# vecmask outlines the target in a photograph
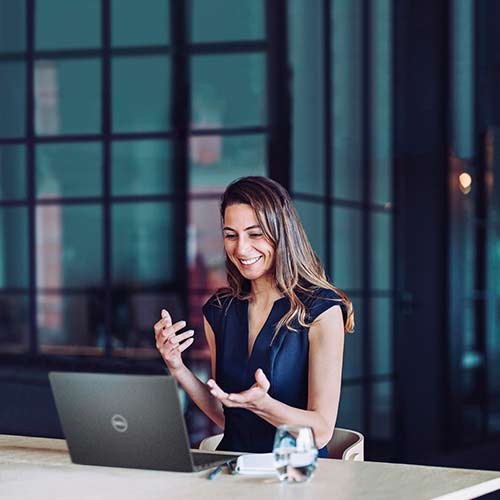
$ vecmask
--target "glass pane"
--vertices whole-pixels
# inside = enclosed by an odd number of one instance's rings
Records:
[[[169,43],[170,35],[169,0],[151,0],[140,2],[136,0],[112,0],[111,7],[112,33],[112,46],[133,46],[156,45],[164,45]]]
[[[372,289],[382,289],[387,290],[392,288],[393,263],[392,238],[392,213],[371,213],[372,223],[372,257],[371,261],[372,273]]]
[[[267,121],[266,114],[266,85],[265,56],[261,54],[243,54],[239,55],[228,55],[192,56],[192,128],[197,129],[265,125]]]
[[[27,295],[0,294],[0,352],[21,352],[27,350],[29,339],[29,299]]]
[[[26,188],[27,184],[26,177],[26,152],[24,146],[12,145],[2,145],[0,148],[0,199],[18,199],[26,197]]]
[[[172,155],[169,141],[149,140],[140,140],[127,142],[121,141],[112,143],[112,195],[152,195],[170,193],[174,192],[174,182],[172,168]]]
[[[266,175],[267,171],[266,146],[265,136],[261,135],[243,136],[226,136],[215,135],[211,136],[191,136],[189,144],[190,166],[190,180],[191,192],[206,191],[222,193],[229,183],[239,177],[250,175]]]
[[[393,405],[393,386],[392,382],[381,382],[371,384],[372,397],[371,428],[371,437],[377,439],[384,439],[388,440],[392,438],[393,434],[393,413],[392,409]]]
[[[161,318],[161,309],[167,309],[174,321],[186,320],[185,314],[181,305],[182,301],[180,294],[171,292],[155,293],[135,293],[125,289],[113,289],[112,294],[112,335],[111,340],[113,347],[113,355],[141,358],[143,357],[158,358],[158,352],[155,346],[155,340],[153,332],[153,325]],[[191,323],[188,328],[192,328]]]
[[[25,288],[29,286],[29,263],[28,240],[28,215],[27,208],[23,207],[0,207],[0,288],[20,287]]]
[[[97,196],[101,194],[102,190],[101,168],[102,162],[102,152],[100,143],[89,143],[42,144],[36,147],[36,190],[38,198],[52,198],[86,196]]]
[[[41,60],[35,62],[35,130],[38,135],[47,135],[89,133],[100,133],[101,113],[101,62],[96,59],[80,60]]]
[[[372,78],[370,101],[371,111],[371,159],[373,171],[371,178],[372,201],[376,203],[389,203],[392,199],[392,160],[391,156],[392,148],[392,78],[392,30],[391,23],[392,15],[391,8],[392,0],[372,0],[372,12],[377,14],[371,16],[371,35],[372,41],[370,45]]]
[[[333,224],[332,235],[333,243],[332,247],[333,257],[332,255],[333,269],[329,274],[335,285],[342,289],[362,289],[362,210],[340,207],[333,207]]]
[[[292,161],[292,191],[302,193],[323,194],[325,190],[325,173],[324,157],[325,151],[324,128],[324,120],[325,110],[324,99],[323,24],[323,2],[305,2],[301,0],[290,0],[289,3],[290,43],[292,71],[291,77],[292,93]]]
[[[26,129],[26,122],[25,118],[26,112],[26,63],[14,61],[12,62],[0,62],[0,108],[1,112],[0,127],[0,137],[7,138],[24,136]]]
[[[193,42],[202,42],[259,39],[264,38],[265,14],[263,0],[240,0],[236,2],[231,0],[192,0],[192,24],[191,29]]]
[[[362,389],[360,385],[349,385],[343,384],[341,391],[341,395],[338,415],[336,423],[336,427],[352,429],[363,433],[362,418],[363,407],[362,396]]]
[[[165,56],[150,56],[148,57],[115,57],[112,62],[112,87],[113,131],[118,132],[133,132],[164,131],[170,127],[170,59]]]
[[[41,353],[68,355],[80,354],[95,355],[102,355],[105,344],[104,307],[104,299],[102,294],[91,292],[67,295],[56,293],[40,293],[37,297],[37,305],[38,309],[37,320],[39,332],[39,344]]]
[[[26,46],[26,4],[25,0],[2,0],[0,3],[0,52],[17,52],[24,51]]]
[[[102,226],[102,207],[95,205],[71,205],[67,206],[53,205],[45,205],[36,207],[36,250],[37,284],[39,288],[83,287],[98,286],[102,283],[103,265]]]
[[[343,380],[347,380],[363,376],[363,336],[364,317],[361,298],[349,296],[350,300],[352,301],[355,315],[355,332],[345,335],[344,355],[343,366]]]
[[[66,49],[88,47],[96,47],[100,45],[101,35],[101,0],[37,0],[35,12],[35,44],[37,50],[52,49]]]
[[[207,200],[189,200],[188,251],[189,287],[198,290],[213,290],[226,285],[225,256],[219,210],[220,204],[219,198]],[[204,305],[200,302],[199,306]]]
[[[393,302],[391,298],[371,298],[372,318],[371,324],[372,328],[372,373],[376,375],[390,374],[393,370],[393,364],[392,360],[393,352],[392,324]]]
[[[332,189],[335,197],[346,199],[362,200],[362,171],[363,93],[362,84],[363,78],[362,69],[363,65],[362,16],[362,0],[333,0],[332,7],[332,87],[333,97],[332,101],[333,139],[332,147],[333,163]]]
[[[141,203],[122,203],[112,206],[112,264],[114,287],[134,285],[146,286],[151,285],[162,285],[174,279],[176,270],[175,253],[174,208],[172,203],[164,202],[145,202]]]
[[[295,200],[294,202],[302,223],[312,246],[320,259],[324,265],[325,259],[325,207],[323,203],[318,203],[300,200]]]

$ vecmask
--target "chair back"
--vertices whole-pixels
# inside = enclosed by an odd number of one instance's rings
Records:
[[[339,428],[335,428],[333,436],[327,445],[328,454],[329,458],[351,461],[364,461],[364,436],[359,432],[347,429]]]

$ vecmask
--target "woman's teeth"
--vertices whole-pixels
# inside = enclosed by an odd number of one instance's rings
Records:
[[[251,265],[257,262],[261,257],[261,256],[254,258],[245,260],[241,259],[240,260],[241,263],[245,265]]]

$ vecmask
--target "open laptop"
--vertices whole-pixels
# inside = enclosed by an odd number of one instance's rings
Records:
[[[191,451],[175,380],[172,376],[154,376],[51,372],[49,378],[57,409],[72,461],[79,464],[189,472],[198,471],[222,464],[238,455]]]

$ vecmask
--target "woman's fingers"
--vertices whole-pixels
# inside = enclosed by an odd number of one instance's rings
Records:
[[[211,394],[218,399],[227,399],[228,397],[228,393],[227,393],[221,389],[213,379],[210,379],[207,383],[208,388],[209,386],[210,392]]]
[[[194,335],[194,330],[189,330],[181,334],[176,335],[174,334],[166,338],[165,342],[169,342],[173,345],[177,345],[184,341],[184,340],[188,339]]]
[[[162,309],[161,314],[162,319],[165,320],[166,324],[166,326],[171,326],[172,324],[172,320],[170,315],[166,309]]]
[[[185,350],[194,342],[194,338],[190,338],[178,346],[177,348],[181,353]]]

